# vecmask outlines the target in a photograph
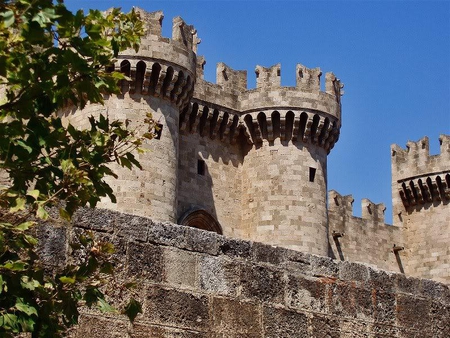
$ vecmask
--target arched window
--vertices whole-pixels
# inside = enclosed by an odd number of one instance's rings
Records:
[[[205,210],[200,208],[192,208],[186,212],[179,218],[178,223],[179,224],[200,229],[215,232],[222,235],[222,230],[220,225],[214,217]]]

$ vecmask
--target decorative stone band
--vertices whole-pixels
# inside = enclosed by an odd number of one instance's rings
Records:
[[[226,143],[235,144],[243,126],[238,113],[230,110],[226,110],[198,101],[200,102],[191,102],[182,112],[180,116],[180,131],[192,133],[198,132],[202,136],[207,136],[213,139],[218,139]]]
[[[446,201],[450,201],[450,170],[445,172],[429,174],[424,176],[407,178],[398,181],[399,186],[398,191],[406,209],[418,206],[422,206],[428,203]]]
[[[175,65],[160,62],[156,60],[126,59],[119,59],[114,65],[111,70],[118,70],[131,79],[122,83],[122,92],[128,92],[132,94],[150,95],[171,101],[181,108],[185,107],[190,100],[192,96],[194,85],[194,76],[185,69]]]
[[[338,119],[327,114],[315,111],[311,111],[284,109],[272,110],[248,113],[242,113],[219,107],[215,107],[208,103],[194,101],[183,110],[180,117],[180,130],[191,133],[198,132],[201,136],[205,136],[234,144],[241,132],[249,144],[260,144],[265,139],[270,142],[277,138],[283,141],[295,141],[299,140],[306,143],[311,143],[324,148],[328,153],[339,139],[340,123]]]
[[[279,137],[283,141],[290,141],[294,142],[298,140],[305,143],[311,143],[323,148],[328,152],[333,148],[339,137],[340,129],[340,122],[336,117],[317,111],[300,109],[275,109],[271,108],[270,110],[248,113],[244,113],[240,118],[244,120],[245,132],[253,144],[261,143],[264,139],[270,142]]]

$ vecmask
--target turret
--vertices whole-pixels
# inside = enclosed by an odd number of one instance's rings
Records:
[[[405,240],[409,247],[405,250],[409,257],[405,272],[413,276],[419,276],[449,282],[449,270],[441,263],[450,259],[449,245],[450,221],[450,135],[441,135],[439,139],[440,145],[440,154],[430,156],[428,136],[423,138],[416,142],[409,141],[405,149],[393,144],[391,148],[392,162],[392,178],[393,216],[394,224],[404,228]]]
[[[129,171],[118,166],[112,168],[119,178],[110,182],[117,196],[117,205],[104,200],[101,206],[135,214],[149,216],[156,220],[177,221],[178,157],[178,133],[180,112],[186,107],[192,96],[196,75],[197,59],[194,51],[199,40],[193,26],[188,25],[179,17],[173,19],[172,39],[162,37],[161,30],[163,15],[161,11],[150,13],[136,7],[145,23],[146,34],[142,39],[140,49],[137,53],[132,49],[122,52],[113,66],[115,70],[123,72],[130,80],[122,82],[122,95],[108,97],[104,107],[90,106],[70,117],[75,123],[87,115],[100,113],[107,114],[111,119],[130,120],[132,126],[139,127],[149,111],[160,126],[158,138],[151,141],[145,146],[150,151],[136,156],[143,167],[143,171],[137,170]]]

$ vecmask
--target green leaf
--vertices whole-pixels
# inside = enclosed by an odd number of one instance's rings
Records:
[[[36,190],[32,190],[27,192],[27,196],[31,196],[32,197],[35,199],[37,199],[39,197],[40,191],[35,189]]]
[[[59,213],[62,219],[69,221],[71,220],[71,216],[67,210],[63,208],[60,208],[59,211]]]
[[[22,140],[18,139],[20,140],[17,140],[14,142],[23,148],[29,153],[32,153],[32,148],[28,145]]]
[[[24,222],[16,226],[15,229],[22,231],[28,230],[31,227],[35,225],[35,222],[31,221],[27,221],[29,222]]]
[[[74,284],[76,280],[74,277],[64,276],[60,277],[59,276],[59,280],[64,284]]]
[[[22,316],[18,318],[18,323],[19,323],[21,327],[23,332],[33,332],[34,330],[34,326],[36,323],[36,322],[33,317],[22,317]]]
[[[11,26],[15,21],[14,12],[11,10],[1,13],[0,14],[3,18],[3,23],[5,28],[7,28]]]
[[[7,330],[11,330],[13,332],[17,333],[19,332],[19,328],[18,317],[13,314],[7,313],[5,314],[0,316],[0,327]]]
[[[48,219],[49,215],[48,213],[42,205],[39,205],[37,210],[36,212],[36,216],[41,219],[44,220]]]
[[[19,197],[15,199],[15,204],[14,206],[10,208],[10,212],[13,213],[20,211],[25,209],[26,201],[27,200],[21,197]]]
[[[22,298],[18,298],[14,307],[19,311],[20,311],[30,316],[31,315],[38,315],[36,308],[28,304],[24,303]]]
[[[99,297],[97,301],[97,304],[99,308],[102,312],[113,313],[117,313],[117,310],[107,302],[106,301],[103,297]]]
[[[21,284],[22,288],[27,289],[32,291],[41,286],[41,285],[38,281],[27,276],[23,276],[21,279]]]
[[[9,261],[4,264],[5,265],[0,265],[0,268],[13,271],[23,271],[26,269],[27,265],[25,262],[19,261]]]
[[[25,234],[24,237],[24,238],[30,245],[35,246],[36,246],[38,242],[36,238],[30,235]]]
[[[100,270],[101,273],[110,274],[112,274],[114,270],[114,269],[113,265],[109,262],[105,262],[107,263],[104,263]]]
[[[130,320],[132,322],[135,320],[136,316],[140,313],[142,313],[142,305],[138,301],[133,298],[131,298],[124,310],[123,312]]]

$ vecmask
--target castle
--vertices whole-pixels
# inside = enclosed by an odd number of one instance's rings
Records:
[[[352,196],[342,196],[336,191],[327,192],[327,156],[339,138],[341,123],[341,99],[343,84],[333,73],[322,74],[319,68],[310,69],[300,64],[296,67],[296,87],[281,87],[280,64],[267,68],[256,66],[256,89],[247,89],[247,71],[235,71],[223,63],[218,64],[216,85],[203,79],[204,58],[196,54],[199,41],[195,28],[186,24],[180,17],[173,19],[172,39],[161,36],[162,12],[149,13],[138,9],[147,24],[147,31],[138,54],[129,49],[120,55],[113,68],[126,74],[131,80],[122,82],[122,95],[108,97],[104,106],[91,105],[66,117],[75,125],[82,127],[87,123],[87,116],[103,113],[113,119],[130,120],[136,127],[150,110],[160,126],[157,138],[146,145],[149,151],[137,157],[144,169],[129,171],[118,166],[113,169],[120,177],[110,182],[117,196],[117,205],[104,201],[102,207],[140,216],[147,216],[157,221],[167,221],[211,231],[233,238],[255,241],[337,259],[366,263],[390,271],[403,272],[407,275],[450,283],[450,136],[440,135],[441,151],[439,155],[429,156],[428,138],[408,143],[406,149],[392,145],[392,182],[394,225],[384,223],[384,204],[373,204],[369,199],[362,200],[362,218],[352,216]],[[319,88],[325,79],[325,92]]]

